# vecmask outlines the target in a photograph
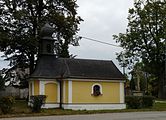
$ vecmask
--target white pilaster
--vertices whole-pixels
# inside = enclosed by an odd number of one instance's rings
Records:
[[[66,93],[65,95],[65,91],[66,87],[65,89],[66,85],[65,87],[65,81],[63,81],[63,103],[65,103],[65,97]]]
[[[40,95],[44,95],[45,93],[45,85],[44,87],[45,81],[40,81],[40,82],[39,86],[40,85],[39,89],[40,88],[39,90],[41,91],[39,91]]]
[[[60,102],[60,84],[61,83],[57,82],[57,90],[58,88],[57,93],[57,98],[58,96],[57,101],[58,102]]]
[[[34,81],[32,81],[32,95],[34,95]]]
[[[68,103],[72,103],[72,81],[70,79],[68,82]]]
[[[120,103],[124,103],[124,83],[120,82]]]

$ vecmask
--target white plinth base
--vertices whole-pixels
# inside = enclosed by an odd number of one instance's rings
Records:
[[[41,107],[44,108],[59,108],[61,106],[58,104],[45,104]]]
[[[80,110],[110,110],[121,109],[125,109],[126,108],[126,104],[64,104],[63,107],[65,109]]]
[[[123,104],[62,104],[62,106],[64,109],[79,110],[111,110],[122,109],[126,109],[126,105],[125,103]],[[56,103],[58,104],[49,104],[47,103],[43,105],[42,108],[59,108],[60,106],[60,104]],[[31,106],[30,102],[28,105]]]

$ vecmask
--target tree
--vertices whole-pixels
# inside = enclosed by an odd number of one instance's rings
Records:
[[[59,46],[57,54],[61,57],[69,57],[68,45],[70,44],[74,45],[78,42],[78,38],[74,37],[79,30],[78,26],[82,20],[77,14],[77,7],[76,0],[0,0],[0,51],[4,53],[4,57],[6,57],[6,60],[10,60],[10,64],[12,69],[21,68],[30,68],[30,73],[32,73],[34,69],[35,65],[35,61],[38,56],[39,42],[39,35],[41,28],[45,23],[49,23],[53,28],[54,26],[55,32],[54,36],[59,42]]]
[[[2,75],[0,75],[0,91],[3,90],[4,90],[5,84],[5,80],[4,80]]]
[[[68,45],[76,43],[78,41],[74,37],[78,30],[78,25],[82,19],[78,16],[77,15],[76,8],[78,7],[75,0],[39,0],[0,0],[0,35],[2,36],[0,39],[0,50],[4,52],[5,56],[10,60],[11,60],[11,65],[25,66],[24,63],[27,63],[27,65],[30,65],[30,71],[32,72],[34,68],[34,63],[35,57],[38,52],[38,39],[40,31],[40,28],[47,22],[55,28],[56,39],[60,40],[59,41],[60,47],[58,52],[60,57],[69,57],[68,49]]]
[[[134,64],[139,61],[141,61],[145,66],[145,71],[156,76],[158,80],[158,96],[161,98],[166,98],[166,81],[164,78],[165,74],[166,56],[166,1],[164,0],[135,0],[134,4],[134,8],[129,9],[128,22],[128,26],[126,30],[126,33],[121,33],[118,35],[114,35],[114,39],[125,49],[125,52],[121,53],[119,53],[118,58],[124,54],[126,56],[128,63],[129,69]],[[123,61],[119,59],[120,63],[121,62]]]
[[[0,91],[5,90],[5,82],[7,78],[5,74],[6,70],[7,69],[3,69],[1,70],[0,71]]]

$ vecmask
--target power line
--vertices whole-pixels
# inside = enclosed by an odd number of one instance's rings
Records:
[[[108,45],[116,47],[120,47],[120,46],[113,44],[105,42],[95,39],[87,37],[82,36],[78,36],[81,38],[85,38],[84,39],[96,42]]]

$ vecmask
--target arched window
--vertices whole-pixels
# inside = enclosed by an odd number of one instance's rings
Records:
[[[94,84],[92,87],[92,95],[97,96],[102,95],[102,86],[99,84]]]

